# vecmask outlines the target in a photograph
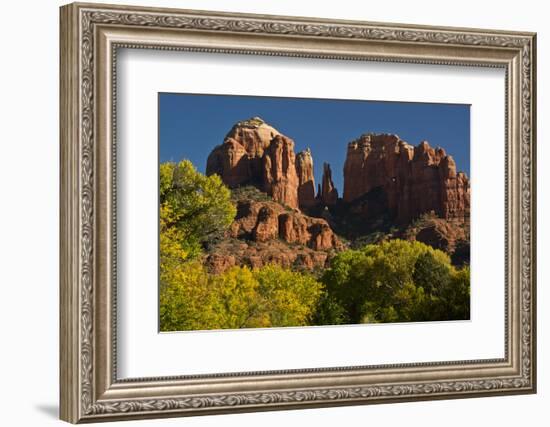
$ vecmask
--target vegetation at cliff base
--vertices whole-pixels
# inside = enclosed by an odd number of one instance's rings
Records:
[[[198,261],[182,264],[174,273],[166,276],[161,284],[160,301],[160,322],[162,331],[213,329],[224,329],[295,326],[305,326],[310,324],[322,292],[322,285],[309,275],[295,272],[273,265],[253,270],[247,267],[233,267],[221,274],[210,274]]]
[[[395,239],[376,244],[367,245],[360,249],[343,251],[332,260],[331,265],[324,273],[321,279],[332,305],[331,310],[338,312],[342,323],[408,322],[438,320],[460,320],[469,319],[469,267],[455,268],[446,253],[419,242]],[[330,318],[328,314],[323,315]]]
[[[201,252],[202,246],[213,239],[221,237],[234,218],[237,211],[231,201],[231,193],[218,176],[214,175],[208,177],[198,172],[190,161],[184,160],[178,164],[170,162],[160,164],[160,240],[161,272],[163,268],[163,262],[172,264],[172,256],[176,257],[176,263],[188,258],[196,258]]]
[[[273,265],[254,270],[247,267],[234,267],[221,274],[210,274],[201,262],[204,247],[210,240],[220,237],[234,219],[236,211],[231,201],[231,192],[216,175],[208,177],[198,172],[188,160],[180,163],[162,163],[160,169],[160,323],[162,331],[280,326],[302,326],[310,324],[322,292],[322,286],[313,276],[296,272]]]
[[[447,254],[420,242],[394,239],[347,249],[334,255],[329,266],[320,274],[268,264],[258,268],[242,265],[230,267],[218,274],[211,273],[204,263],[207,249],[212,242],[223,238],[236,216],[235,200],[266,197],[256,190],[245,186],[233,192],[225,186],[217,175],[206,176],[197,171],[189,160],[178,163],[164,163],[160,165],[160,328],[164,331],[296,326],[470,319],[470,271],[467,265],[460,268],[453,266]]]

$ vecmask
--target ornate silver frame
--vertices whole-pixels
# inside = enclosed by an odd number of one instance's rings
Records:
[[[535,33],[525,33],[346,21],[88,4],[73,4],[61,7],[61,32],[60,133],[61,137],[60,300],[60,418],[72,423],[137,418],[144,418],[452,398],[536,392],[535,290],[536,204],[535,195]],[[114,177],[116,163],[114,154],[116,55],[117,47],[165,49],[248,54],[501,67],[506,70],[506,219],[506,326],[504,359],[433,363],[245,373],[187,377],[119,380],[116,374],[116,278],[115,194]]]

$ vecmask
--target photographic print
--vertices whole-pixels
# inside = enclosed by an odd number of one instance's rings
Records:
[[[175,331],[429,321],[468,320],[470,315],[470,178],[470,105],[220,95],[160,93],[159,98],[159,164],[160,331]]]

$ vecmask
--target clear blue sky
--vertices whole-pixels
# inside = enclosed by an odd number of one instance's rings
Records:
[[[185,158],[190,159],[200,172],[205,172],[207,156],[215,146],[222,143],[226,134],[236,122],[258,116],[281,132],[295,141],[296,153],[310,146],[312,151],[316,183],[320,183],[323,162],[330,163],[333,173],[333,180],[341,196],[343,189],[343,172],[347,143],[365,133],[396,133],[409,144],[416,145],[425,139],[433,146],[441,146],[454,157],[458,169],[469,174],[470,162],[470,105],[314,99],[271,97],[181,94],[159,93],[159,151],[160,161],[179,161]]]

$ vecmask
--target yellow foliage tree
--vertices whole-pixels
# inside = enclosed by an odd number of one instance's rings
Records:
[[[161,331],[216,329],[228,329],[264,327],[302,326],[309,325],[322,293],[323,286],[309,275],[284,269],[278,266],[267,266],[261,269],[252,270],[247,267],[234,267],[221,274],[209,274],[204,267],[196,262],[188,262],[171,269],[169,274],[164,276],[160,299]]]

